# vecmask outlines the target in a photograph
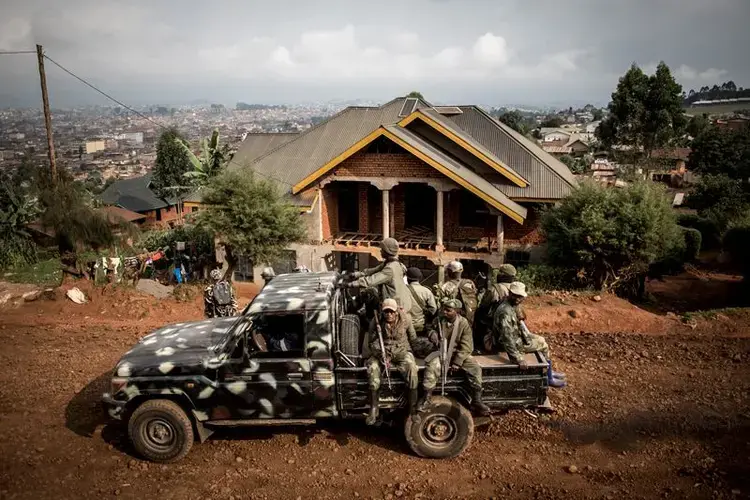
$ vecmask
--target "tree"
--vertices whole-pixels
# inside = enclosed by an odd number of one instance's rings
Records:
[[[185,142],[176,129],[172,128],[162,133],[157,144],[157,155],[153,171],[152,186],[157,195],[163,199],[180,198],[191,189],[184,180],[185,173],[191,171],[193,167],[185,147]]]
[[[545,213],[542,220],[542,229],[548,244],[548,255],[552,263],[570,269],[581,283],[598,289],[616,287],[624,283],[633,283],[646,274],[648,267],[685,244],[675,220],[674,213],[662,187],[652,183],[638,182],[623,188],[607,188],[593,182],[585,182],[555,208]]]
[[[555,115],[548,115],[541,123],[541,127],[550,128],[558,128],[564,123],[562,117]]]
[[[256,265],[270,262],[279,257],[283,249],[290,244],[300,241],[305,237],[305,230],[301,221],[298,208],[290,205],[283,200],[272,181],[264,179],[256,179],[251,172],[235,172],[227,171],[209,182],[203,195],[202,202],[206,208],[200,211],[196,218],[198,224],[215,234],[219,243],[224,246],[229,266],[226,276],[231,277],[239,255],[243,255]]]
[[[750,127],[739,130],[726,129],[712,125],[707,127],[693,139],[691,152],[687,162],[687,168],[700,174],[721,174],[733,179],[747,182],[750,177]]]
[[[35,222],[40,212],[37,200],[26,192],[20,184],[13,184],[5,178],[0,186],[0,269],[5,269],[19,265],[32,263],[36,261],[36,246],[28,230],[28,224]]]
[[[707,174],[702,176],[688,197],[687,202],[688,206],[697,210],[700,216],[712,220],[721,231],[728,227],[731,222],[745,216],[750,208],[750,197],[747,189],[742,183],[724,174]]]
[[[418,98],[424,100],[424,98],[422,94],[418,91],[411,91],[405,96],[408,98]]]
[[[695,138],[699,136],[710,124],[707,114],[701,114],[692,116],[687,124],[686,131],[691,137]]]
[[[654,149],[666,146],[680,137],[686,123],[682,103],[682,88],[674,79],[667,65],[662,62],[658,65],[655,75],[647,76],[635,63],[620,79],[608,108],[610,113],[597,131],[597,137],[608,149],[615,145],[627,146],[634,152],[643,151],[647,160],[651,158],[651,153]]]
[[[519,111],[515,110],[511,110],[513,111],[508,111],[498,116],[498,120],[503,123],[507,125],[517,132],[525,135],[526,131],[525,125],[523,123],[523,117]]]
[[[201,142],[201,156],[197,157],[183,141],[178,138],[175,139],[176,143],[184,149],[194,169],[183,174],[193,186],[202,187],[211,179],[221,173],[224,168],[229,156],[229,145],[219,146],[219,131],[215,128],[210,139],[203,139]]]
[[[598,121],[602,120],[604,112],[600,109],[597,108],[592,111],[593,119],[594,121]]]

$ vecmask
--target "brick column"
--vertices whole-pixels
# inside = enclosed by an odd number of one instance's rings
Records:
[[[496,238],[498,249],[498,253],[504,261],[504,234],[503,215],[498,213],[497,217],[497,221]]]
[[[390,203],[389,199],[390,189],[383,189],[382,192],[382,227],[383,239],[390,237]]]

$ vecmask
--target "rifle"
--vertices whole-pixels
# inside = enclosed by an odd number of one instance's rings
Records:
[[[447,342],[443,334],[442,325],[438,317],[438,326],[440,346],[441,375],[441,396],[445,396],[445,387],[447,376]]]
[[[383,359],[383,363],[385,371],[388,387],[390,391],[392,388],[390,373],[390,363],[386,354],[384,342],[382,333],[382,329],[379,320],[378,313],[376,310],[375,314],[375,318],[376,328],[379,340],[380,347]]]
[[[523,320],[520,320],[519,322],[524,344],[529,344],[529,338],[530,332],[528,328]]]

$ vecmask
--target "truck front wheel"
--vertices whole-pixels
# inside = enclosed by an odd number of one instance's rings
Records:
[[[130,440],[137,452],[143,457],[152,461],[165,463],[178,461],[187,455],[193,443],[193,434],[192,423],[181,407],[176,403],[169,400],[162,399],[145,401],[133,413],[128,422],[128,432]]]
[[[419,456],[427,458],[452,458],[463,452],[471,443],[474,431],[474,423],[470,412],[455,400],[445,397],[438,396],[432,398],[431,404],[424,412],[409,416],[405,425],[405,435],[410,448]]]

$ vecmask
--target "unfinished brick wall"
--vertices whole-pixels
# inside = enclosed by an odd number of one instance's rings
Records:
[[[361,152],[352,156],[336,167],[333,174],[343,176],[382,177],[407,177],[430,178],[441,178],[442,174],[429,165],[409,153],[400,154],[384,153],[371,153]]]
[[[338,230],[338,209],[337,196],[336,192],[327,186],[322,193],[321,214],[323,230],[323,236],[324,240],[330,239]]]
[[[522,226],[518,223],[506,216],[503,221],[504,227],[505,241],[527,245],[532,245],[544,243],[544,238],[540,230],[540,212],[536,207],[527,207],[527,218]]]
[[[452,191],[444,194],[444,241],[451,241],[481,239],[488,236],[493,237],[496,235],[496,219],[493,217],[485,217],[481,227],[460,226],[460,201],[463,196],[475,196],[465,191]]]
[[[359,217],[358,231],[361,233],[368,233],[369,226],[368,203],[368,183],[360,183],[358,186],[358,195]]]

